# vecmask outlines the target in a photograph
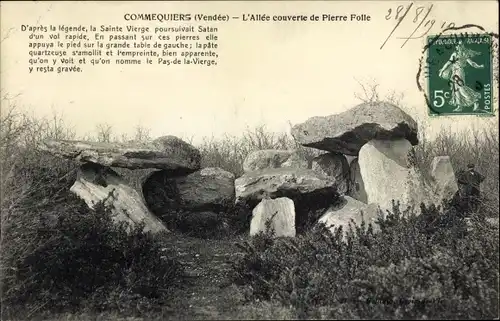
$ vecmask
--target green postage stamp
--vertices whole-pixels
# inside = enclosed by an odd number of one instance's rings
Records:
[[[429,108],[430,115],[493,115],[492,61],[491,36],[487,34],[432,36],[428,37],[427,63],[428,67],[428,96],[430,101]]]

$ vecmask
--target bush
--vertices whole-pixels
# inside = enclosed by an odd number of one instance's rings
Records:
[[[7,309],[7,313],[34,313],[38,310],[53,311],[80,309],[134,311],[131,307],[151,309],[154,305],[162,303],[168,298],[172,289],[182,280],[183,269],[173,253],[168,250],[163,235],[144,234],[142,225],[135,226],[128,234],[126,223],[116,224],[112,221],[110,209],[100,203],[91,211],[83,201],[72,194],[69,189],[75,178],[70,174],[75,165],[48,157],[38,159],[29,166],[21,166],[15,170],[12,181],[16,186],[25,188],[23,192],[2,203],[2,246],[1,271],[2,306]]]
[[[243,163],[246,157],[252,152],[267,149],[295,149],[311,163],[313,158],[322,152],[312,148],[304,147],[297,142],[289,133],[275,133],[270,131],[263,125],[250,129],[247,128],[240,136],[231,136],[227,135],[219,139],[211,138],[206,138],[196,147],[200,150],[202,157],[202,167],[219,167],[234,174],[237,178],[243,174]]]
[[[248,299],[278,300],[286,306],[291,305],[305,318],[323,317],[336,319],[409,318],[423,319],[430,318],[497,318],[498,306],[498,262],[499,256],[498,231],[487,225],[482,218],[476,218],[469,230],[462,216],[452,207],[439,208],[422,206],[422,215],[416,216],[413,211],[401,212],[395,203],[394,210],[379,222],[382,231],[374,235],[372,228],[356,227],[349,230],[345,241],[342,240],[342,230],[338,228],[333,236],[323,225],[298,238],[273,238],[272,234],[262,233],[251,240],[239,245],[245,254],[233,265],[235,282],[248,288]]]

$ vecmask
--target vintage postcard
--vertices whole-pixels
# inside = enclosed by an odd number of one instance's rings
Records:
[[[371,1],[5,1],[0,4],[0,210],[1,214],[0,267],[1,320],[115,320],[348,319],[499,319],[499,150],[498,89],[499,9],[497,1]]]

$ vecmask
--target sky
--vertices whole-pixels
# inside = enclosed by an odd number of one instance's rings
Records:
[[[429,34],[438,34],[442,24],[453,22],[457,25],[478,24],[488,31],[498,31],[498,1],[453,1],[413,2],[413,7],[381,48],[398,21],[395,16],[399,5],[407,9],[410,1],[301,1],[257,2],[252,1],[158,2],[49,2],[1,2],[1,87],[3,96],[16,97],[9,102],[40,116],[50,116],[55,112],[61,114],[78,135],[92,133],[98,124],[110,124],[115,132],[132,134],[137,125],[149,128],[152,136],[173,135],[192,138],[195,142],[206,136],[238,135],[247,128],[264,125],[271,131],[289,131],[290,125],[302,122],[313,116],[324,116],[339,113],[355,106],[360,102],[354,95],[362,91],[360,84],[378,83],[381,95],[391,91],[404,94],[405,111],[417,119],[422,119],[431,133],[441,126],[452,126],[458,129],[482,125],[486,122],[498,124],[498,117],[489,118],[470,116],[438,117],[428,118],[423,93],[417,89],[416,78],[425,38],[411,39],[403,47],[404,37],[409,37],[431,7],[426,19],[436,21]],[[164,26],[179,26],[180,22],[129,22],[124,20],[124,13],[161,13],[193,13],[218,14],[241,17],[245,14],[292,15],[347,15],[349,20],[351,14],[370,16],[370,21],[251,22],[242,19],[204,24],[218,28],[218,65],[213,67],[148,65],[132,66],[85,66],[82,73],[29,73],[28,33],[21,30],[21,25],[59,25]],[[425,28],[421,25],[414,36],[421,34]],[[420,20],[413,21],[418,7]],[[9,104],[2,100],[3,113]]]

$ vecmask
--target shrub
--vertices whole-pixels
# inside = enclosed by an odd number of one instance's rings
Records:
[[[112,222],[111,209],[99,204],[91,211],[84,202],[68,191],[75,177],[69,174],[75,166],[67,162],[61,167],[62,161],[43,156],[28,166],[21,166],[15,170],[12,182],[24,191],[2,203],[2,238],[1,277],[2,305],[10,313],[34,313],[38,310],[53,311],[70,309],[127,310],[134,312],[134,308],[149,308],[164,301],[170,295],[170,291],[182,280],[183,270],[174,253],[168,250],[163,236],[143,232],[143,225],[137,225],[128,233],[126,223],[116,224]]]
[[[498,232],[486,224],[482,218],[476,218],[468,230],[462,216],[452,207],[439,208],[422,206],[422,215],[415,216],[413,211],[401,212],[395,203],[394,210],[379,222],[382,231],[374,235],[372,228],[352,227],[347,233],[346,241],[342,241],[342,229],[337,229],[333,235],[322,226],[296,238],[275,238],[264,232],[239,246],[245,254],[233,264],[235,282],[248,288],[248,299],[278,300],[286,306],[291,305],[305,318],[325,317],[338,319],[363,318],[418,318],[497,318],[498,306]]]
[[[206,138],[196,147],[200,150],[202,157],[202,167],[219,167],[234,174],[237,178],[243,174],[243,163],[248,154],[255,151],[267,149],[294,149],[299,151],[310,163],[313,157],[318,155],[320,151],[315,149],[301,146],[289,133],[275,133],[270,131],[263,125],[250,129],[247,128],[240,136],[231,136],[227,135],[219,139],[213,138]]]

